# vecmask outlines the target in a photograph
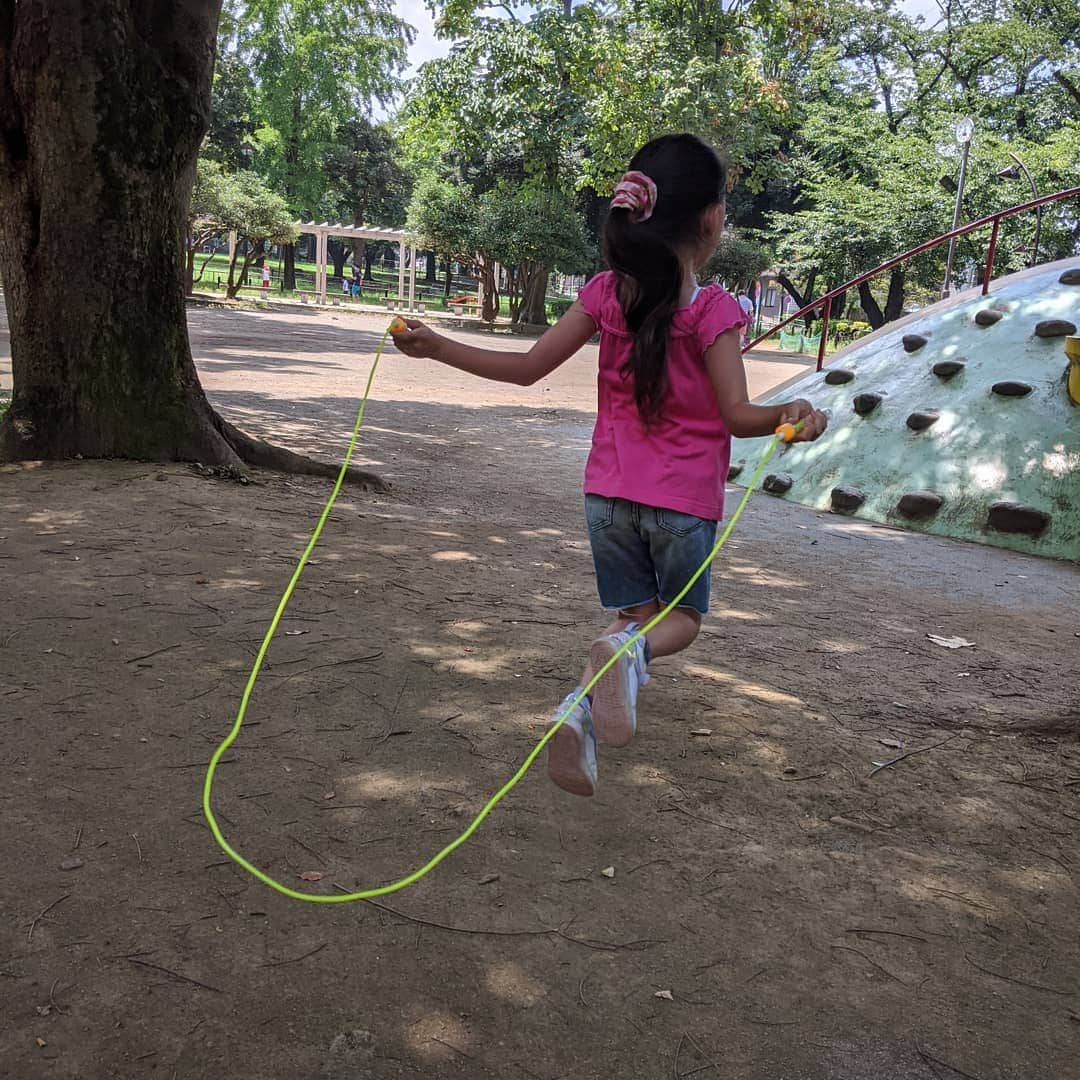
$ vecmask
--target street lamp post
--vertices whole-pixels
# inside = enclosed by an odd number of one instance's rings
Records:
[[[956,138],[962,149],[961,163],[952,223],[950,231],[954,231],[958,226],[961,213],[962,201],[971,142],[974,130],[974,121],[969,118],[965,118],[957,123],[955,130]],[[950,285],[955,251],[956,237],[949,240],[945,276],[941,296],[946,299],[950,294]]]
[[[997,174],[1000,179],[1015,181],[1019,179],[1021,174],[1025,177],[1030,187],[1033,199],[1039,199],[1038,190],[1029,170],[1016,153],[1010,151],[1009,155],[1016,164],[1001,171]],[[1036,209],[1036,228],[1031,266],[1037,265],[1041,236],[1041,227],[1043,207],[1039,205]]]

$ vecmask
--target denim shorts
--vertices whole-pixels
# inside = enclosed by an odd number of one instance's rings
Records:
[[[715,541],[717,522],[681,512],[588,493],[585,498],[585,512],[601,604],[605,609],[621,610],[645,604],[657,598],[663,604],[671,602],[711,552]],[[711,570],[710,565],[679,603],[702,614],[708,612]]]

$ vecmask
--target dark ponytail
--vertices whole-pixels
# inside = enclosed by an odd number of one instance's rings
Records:
[[[659,418],[667,390],[667,342],[682,287],[681,253],[699,239],[703,211],[724,198],[727,171],[714,150],[694,135],[683,134],[659,137],[640,148],[628,167],[651,178],[657,189],[656,205],[647,221],[633,222],[634,212],[621,207],[611,208],[604,230],[602,253],[617,277],[617,293],[626,323],[634,338],[633,348],[623,372],[633,375],[636,405],[645,423]]]

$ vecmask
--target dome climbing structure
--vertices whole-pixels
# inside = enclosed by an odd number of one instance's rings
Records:
[[[1034,268],[996,280],[987,296],[977,288],[951,297],[881,329],[837,353],[824,370],[804,375],[764,400],[771,403],[803,396],[830,413],[829,431],[814,443],[788,445],[774,456],[763,488],[778,498],[896,526],[1049,556],[1080,560],[1080,265],[1075,259]],[[758,456],[763,440],[735,440],[731,478],[737,482],[742,465]]]

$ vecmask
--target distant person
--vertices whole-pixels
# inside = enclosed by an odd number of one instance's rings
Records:
[[[341,284],[341,290],[342,294],[347,296],[350,294],[350,290],[351,286],[348,278],[343,277]]]
[[[772,406],[751,403],[738,338],[748,316],[720,285],[698,286],[695,273],[709,260],[724,225],[726,170],[715,151],[692,134],[659,137],[639,150],[615,190],[603,235],[604,255],[611,269],[592,278],[564,316],[525,353],[473,346],[438,334],[414,318],[393,336],[397,348],[411,357],[428,358],[487,379],[529,386],[545,378],[600,332],[597,418],[585,473],[585,516],[601,603],[612,621],[592,643],[579,686],[566,697],[553,718],[562,722],[549,743],[548,770],[552,782],[572,794],[593,795],[596,786],[596,741],[617,747],[628,744],[636,729],[636,701],[651,659],[681,652],[696,639],[709,604],[709,561],[723,504],[732,437],[766,437],[784,422],[804,421],[798,441],[814,440],[826,429],[826,417],[803,398]],[[643,637],[634,639],[635,631],[678,597],[679,605]],[[586,698],[580,689],[625,645],[629,646]]]
[[[754,303],[745,290],[738,290],[736,300],[746,319],[741,334],[741,340],[743,349],[749,344],[751,328],[753,320],[754,310]]]
[[[263,265],[261,273],[261,286],[263,290],[269,290],[271,286],[271,268],[267,265]]]

